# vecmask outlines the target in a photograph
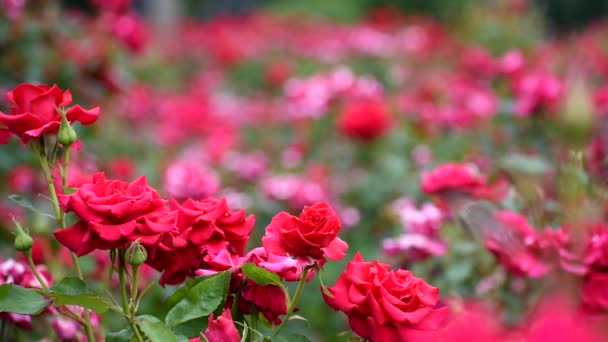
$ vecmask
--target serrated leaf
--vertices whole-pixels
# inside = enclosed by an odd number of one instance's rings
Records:
[[[252,263],[246,263],[240,267],[241,269],[249,279],[256,283],[256,284],[264,286],[269,285],[275,285],[282,286],[281,280],[279,276],[275,273],[269,271]]]
[[[7,312],[23,314],[36,314],[52,303],[52,301],[44,299],[37,291],[12,284],[5,284],[0,287],[0,312]]]
[[[41,215],[46,216],[51,218],[55,218],[55,217],[47,213],[45,213],[37,209],[29,200],[22,196],[20,195],[14,194],[8,196],[9,200],[14,203],[24,208],[28,209]]]
[[[225,271],[214,277],[208,278],[193,286],[187,293],[168,313],[165,319],[166,324],[171,327],[174,327],[181,323],[209,315],[212,312],[222,303],[226,295],[231,275],[231,271]]]
[[[151,342],[180,342],[177,336],[162,322],[154,316],[147,315],[144,315],[136,317],[135,321],[141,330],[147,337]]]
[[[98,313],[103,313],[111,307],[111,303],[88,289],[86,285],[81,279],[74,277],[68,277],[63,279],[52,287],[45,294],[54,299],[55,303],[58,305],[75,305],[90,309]]]

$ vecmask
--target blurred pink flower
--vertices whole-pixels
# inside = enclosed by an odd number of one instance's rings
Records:
[[[216,172],[199,163],[187,160],[180,160],[172,162],[165,171],[164,180],[164,189],[170,196],[176,198],[179,202],[189,198],[199,200],[215,195],[218,191],[220,186],[220,179]]]

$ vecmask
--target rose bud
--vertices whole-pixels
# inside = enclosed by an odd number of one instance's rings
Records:
[[[14,243],[15,248],[19,251],[24,252],[29,252],[31,249],[33,245],[33,240],[22,228],[20,224],[16,221],[15,220],[16,228],[16,235]]]
[[[60,143],[65,147],[72,145],[77,139],[77,135],[75,131],[68,121],[66,116],[64,112],[61,112],[62,119],[57,137],[59,143]]]
[[[144,263],[147,259],[147,252],[145,248],[141,245],[139,240],[136,240],[128,247],[125,253],[125,258],[127,262],[131,265],[135,267],[139,266]]]

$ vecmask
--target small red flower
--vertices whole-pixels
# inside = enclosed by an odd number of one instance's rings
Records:
[[[271,223],[267,226],[265,235],[262,239],[262,243],[268,252],[279,255],[288,255],[296,257],[310,257],[320,260],[324,260],[324,255],[333,260],[338,260],[344,257],[348,245],[342,240],[337,235],[341,228],[341,223],[335,211],[328,203],[317,203],[309,207],[305,207],[299,216],[294,216],[286,212],[281,212],[273,217]]]
[[[61,115],[58,108],[67,107],[72,101],[72,96],[69,90],[63,91],[56,85],[51,86],[26,84],[19,84],[13,91],[8,92],[6,96],[12,105],[10,114],[0,113],[0,125],[6,127],[0,129],[0,143],[5,143],[9,134],[18,136],[23,143],[28,143],[31,139],[40,137],[44,134],[57,134],[61,123]],[[84,125],[92,124],[99,116],[99,106],[89,110],[84,109],[77,104],[67,109],[66,116],[69,122],[79,121]]]
[[[388,113],[388,109],[385,103],[380,100],[372,99],[353,101],[347,104],[338,118],[338,127],[343,134],[366,141],[374,140],[386,132],[391,127],[391,119]]]

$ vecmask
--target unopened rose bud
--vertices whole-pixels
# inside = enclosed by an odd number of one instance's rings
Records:
[[[133,266],[138,266],[144,263],[147,259],[147,253],[144,247],[140,243],[138,239],[130,245],[126,251],[125,258],[128,263]]]
[[[582,146],[588,139],[591,135],[593,128],[595,119],[594,108],[591,97],[591,93],[585,81],[581,79],[577,79],[571,85],[567,96],[559,114],[559,124],[562,135],[566,142],[575,146]]]
[[[33,245],[33,239],[24,231],[19,223],[15,221],[16,227],[16,235],[14,243],[15,248],[19,251],[23,252],[27,252],[30,251]]]
[[[68,121],[66,115],[62,112],[62,118],[60,128],[57,137],[59,143],[66,147],[72,145],[77,139],[77,135],[75,131],[71,125]]]

